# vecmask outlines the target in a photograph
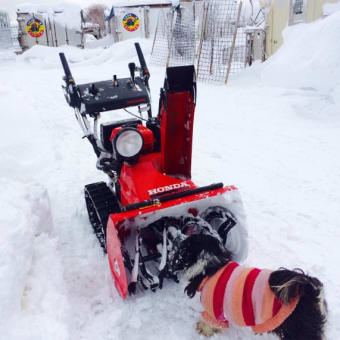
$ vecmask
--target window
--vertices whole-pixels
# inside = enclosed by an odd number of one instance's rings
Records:
[[[293,7],[293,11],[295,15],[298,15],[303,13],[304,7],[304,0],[295,0]]]

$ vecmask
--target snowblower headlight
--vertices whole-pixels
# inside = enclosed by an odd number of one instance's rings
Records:
[[[113,145],[118,155],[125,159],[133,158],[139,154],[143,146],[143,138],[141,134],[138,130],[134,128],[129,127],[123,129],[119,132],[118,132],[113,141]]]

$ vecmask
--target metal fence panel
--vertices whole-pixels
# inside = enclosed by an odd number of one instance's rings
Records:
[[[192,64],[196,64],[197,76],[198,80],[209,82],[226,82],[230,74],[235,73],[244,68],[246,64],[246,35],[244,24],[240,22],[240,13],[242,4],[234,0],[209,0],[190,3],[181,3],[179,7],[160,11],[152,49],[151,62],[155,64],[168,66]]]
[[[175,8],[171,8],[161,9],[159,13],[152,52],[151,62],[158,65],[172,66],[193,64],[195,59],[195,32],[194,3],[181,3],[181,5]]]
[[[0,27],[0,49],[16,49],[16,50],[20,48],[18,40],[18,30],[17,26],[13,26],[11,27]]]
[[[0,48],[3,49],[7,49],[11,47],[12,47],[11,32],[10,28],[0,27]]]

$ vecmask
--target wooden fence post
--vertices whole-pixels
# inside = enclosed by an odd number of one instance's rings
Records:
[[[234,52],[238,28],[240,17],[242,6],[242,2],[240,2],[238,11],[238,15],[237,20],[235,25],[236,25],[234,34],[231,49],[230,56],[229,58],[227,72],[225,80],[225,84],[227,84],[229,77],[229,76],[231,69],[232,60]]]

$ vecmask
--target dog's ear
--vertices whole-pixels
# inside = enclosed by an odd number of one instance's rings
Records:
[[[269,279],[269,284],[271,289],[279,300],[284,304],[288,304],[298,295],[299,301],[293,313],[278,327],[272,331],[282,339],[311,339],[320,340],[325,339],[324,334],[324,330],[327,319],[327,305],[323,295],[323,285],[317,278],[308,276],[301,270],[289,270],[282,268],[271,273]]]
[[[226,256],[228,252],[223,246],[219,239],[209,235],[202,235],[202,237],[204,245],[204,251],[213,255],[214,255],[219,258],[222,257]]]
[[[230,261],[232,257],[232,255],[223,245],[219,239],[213,236],[205,234],[200,234],[202,235],[196,235],[198,240],[197,239],[197,244],[198,250],[202,251],[203,249],[204,253],[204,254],[213,256],[218,259],[220,260],[218,261],[225,263]]]
[[[189,284],[185,287],[184,291],[188,296],[189,298],[193,298],[195,295],[197,291],[199,286],[204,278],[205,275],[199,274],[201,275],[198,275],[192,279],[190,280]]]
[[[306,275],[304,273],[301,269],[289,270],[282,268],[271,273],[269,280],[269,282],[271,289],[274,293],[280,300],[282,302],[287,304],[294,298],[298,295],[301,296],[306,294],[315,300],[319,296],[323,286],[321,282],[317,278]]]
[[[188,237],[183,241],[181,243],[178,249],[174,254],[170,262],[170,271],[174,273],[192,268],[196,264],[205,257],[206,261],[209,266],[218,267],[221,263],[226,264],[231,258],[231,253],[225,249],[219,239],[210,235],[202,234],[196,234]],[[202,273],[205,272],[205,266],[201,268]],[[193,276],[197,276],[196,272]],[[214,272],[212,270],[208,272]]]

